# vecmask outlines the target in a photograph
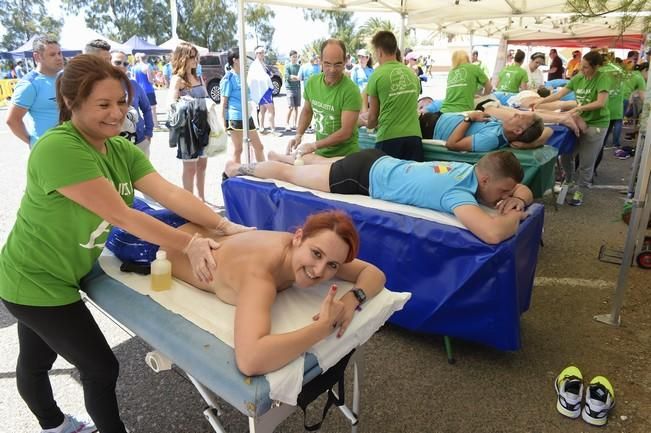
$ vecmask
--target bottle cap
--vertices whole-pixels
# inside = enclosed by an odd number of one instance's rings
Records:
[[[167,259],[167,255],[165,250],[159,249],[156,254],[156,260],[165,260]]]

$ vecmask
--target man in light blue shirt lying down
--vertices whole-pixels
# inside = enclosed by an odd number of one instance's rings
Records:
[[[306,156],[301,165],[271,160],[275,158],[284,159],[284,155],[270,154],[270,161],[242,165],[231,161],[227,163],[225,174],[229,176],[248,175],[266,179],[277,179],[320,191],[343,194],[359,194],[385,200],[454,214],[465,227],[487,244],[495,244],[511,237],[516,233],[520,221],[527,216],[523,209],[534,200],[530,189],[520,183],[524,175],[521,165],[514,155],[507,151],[495,151],[484,156],[475,164],[433,161],[421,162],[407,161],[394,158],[377,149],[366,149],[340,158],[325,158],[315,155]],[[480,207],[479,203],[496,209],[497,213],[489,213]]]

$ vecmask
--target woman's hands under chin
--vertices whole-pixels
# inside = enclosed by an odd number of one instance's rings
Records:
[[[345,308],[344,303],[340,300],[336,300],[335,296],[337,292],[337,288],[336,284],[332,284],[332,285],[321,305],[320,312],[313,316],[313,320],[322,325],[324,334],[324,338],[331,334],[337,327],[342,326],[344,319],[344,312]]]

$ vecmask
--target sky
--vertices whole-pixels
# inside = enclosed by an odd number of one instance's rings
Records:
[[[303,16],[302,9],[270,5],[276,14],[273,21],[275,29],[273,46],[280,54],[286,54],[291,49],[295,49],[299,51],[307,44],[316,39],[329,36],[327,24],[320,22],[306,21]],[[399,27],[399,18],[398,14],[383,13],[355,13],[355,19],[358,26],[362,25],[369,17],[377,17],[383,19],[388,19],[393,22],[396,29]],[[65,26],[73,26],[80,29],[85,28],[84,16],[65,16]],[[48,9],[52,11],[60,11],[60,0],[50,0]],[[246,42],[250,46],[254,45],[256,41],[250,40]],[[0,35],[4,34],[4,28],[0,27]]]

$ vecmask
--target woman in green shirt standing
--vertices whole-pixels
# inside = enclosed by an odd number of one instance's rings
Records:
[[[534,108],[540,104],[558,100],[571,91],[575,92],[578,105],[569,112],[578,112],[588,125],[587,130],[579,135],[573,154],[564,154],[560,156],[565,176],[565,180],[570,186],[570,205],[579,206],[583,203],[584,195],[592,180],[595,162],[600,150],[610,122],[610,115],[607,104],[609,91],[611,86],[610,79],[606,74],[600,71],[603,61],[602,55],[594,50],[583,56],[579,73],[570,80],[565,87],[560,88],[558,92],[544,98],[534,105]],[[579,166],[575,176],[574,161],[577,154],[579,155]]]
[[[235,233],[249,229],[232,223],[216,214],[191,193],[166,181],[158,174],[142,151],[119,134],[131,100],[131,84],[124,72],[96,56],[80,55],[71,60],[57,80],[56,91],[61,123],[44,134],[30,155],[27,168],[27,183],[15,224],[0,254],[0,298],[9,312],[16,318],[20,351],[16,369],[17,390],[44,430],[53,433],[82,433],[100,431],[104,433],[126,433],[120,417],[115,391],[119,367],[117,359],[79,294],[80,281],[91,269],[102,250],[112,225],[118,226],[167,250],[183,252],[189,258],[194,275],[201,281],[212,281],[216,266],[211,251],[219,246],[214,240],[178,230],[130,207],[136,188],[184,218],[217,233]],[[94,423],[82,423],[61,411],[54,400],[48,373],[59,354],[79,370],[87,411]]]
[[[453,113],[473,110],[475,106],[474,99],[478,87],[482,86],[484,95],[490,94],[492,90],[492,86],[490,81],[480,66],[471,63],[466,51],[458,50],[453,53],[452,58],[452,68],[448,73],[446,93],[440,112],[445,113]]]

